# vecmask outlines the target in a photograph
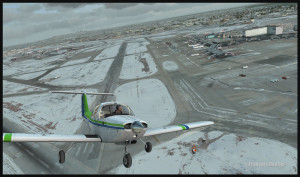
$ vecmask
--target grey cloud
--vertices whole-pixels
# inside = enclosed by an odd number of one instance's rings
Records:
[[[15,10],[4,10],[3,13],[3,23],[5,24],[11,22],[21,22],[25,20],[25,21],[30,18],[31,18],[35,10],[36,11],[41,9],[41,8],[40,4],[21,4],[20,7]]]
[[[138,5],[138,3],[104,3],[105,7],[109,9],[116,9],[118,10],[134,6]]]
[[[16,10],[19,11],[21,13],[32,13],[37,10],[40,10],[42,8],[40,4],[34,4],[30,5],[22,5]]]
[[[75,9],[83,7],[89,4],[87,3],[46,3],[42,5],[44,6],[46,10],[55,10],[62,11]]]
[[[47,30],[47,25],[41,24],[37,25],[32,25],[26,26],[26,24],[24,25],[20,24],[20,25],[17,26],[17,25],[8,26],[3,29],[3,35],[4,39],[21,39],[29,35],[39,33],[39,32]]]
[[[3,23],[5,24],[10,22],[19,21],[19,19],[23,17],[23,15],[19,13],[17,13],[14,11],[9,11],[5,10],[7,11],[3,11]]]

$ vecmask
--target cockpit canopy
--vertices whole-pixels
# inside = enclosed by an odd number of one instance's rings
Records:
[[[104,103],[106,104],[101,104],[95,107],[94,111],[93,113],[94,117],[101,118],[105,118],[116,115],[114,114],[116,110],[117,105],[121,106],[122,108],[122,114],[120,115],[134,115],[132,110],[131,110],[129,106],[123,104],[113,103]]]

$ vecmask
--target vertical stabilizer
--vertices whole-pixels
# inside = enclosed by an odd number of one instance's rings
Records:
[[[92,112],[90,112],[88,105],[86,94],[82,94],[82,116],[86,118],[91,118]]]

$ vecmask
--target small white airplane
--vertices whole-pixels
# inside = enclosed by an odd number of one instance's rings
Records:
[[[152,129],[148,129],[148,124],[144,121],[136,117],[131,109],[127,105],[113,102],[105,102],[100,104],[95,107],[93,112],[89,110],[89,108],[86,95],[114,95],[111,93],[94,93],[80,92],[58,91],[52,91],[52,93],[77,94],[82,94],[81,102],[82,110],[82,115],[86,123],[90,128],[93,133],[92,134],[78,135],[67,135],[45,134],[35,134],[13,133],[3,133],[3,142],[94,142],[113,143],[125,145],[125,152],[123,158],[123,163],[126,168],[132,167],[132,159],[130,153],[127,152],[127,144],[135,144],[139,139],[143,142],[141,138],[149,136],[178,131],[187,130],[194,128],[206,126],[214,124],[212,121],[202,121],[190,123],[175,125]],[[65,158],[65,153],[62,149],[59,153],[59,162],[64,164]],[[152,146],[150,142],[145,142],[145,152],[151,152]]]

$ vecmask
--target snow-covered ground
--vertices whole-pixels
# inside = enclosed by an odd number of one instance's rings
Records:
[[[149,53],[142,53],[138,54],[126,56],[125,55],[124,59],[121,72],[119,78],[122,79],[133,79],[139,77],[144,77],[152,75],[157,72],[157,69],[152,57]]]
[[[113,61],[113,59],[108,59],[106,60],[93,62],[75,65],[76,66],[69,66],[57,69],[51,72],[39,80],[40,82],[44,82],[48,84],[55,85],[72,85],[70,86],[79,85],[91,85],[97,83],[98,83],[104,80],[109,69]],[[55,79],[50,79],[56,77],[61,76],[59,78]]]
[[[12,158],[11,158],[5,153],[3,153],[3,174],[24,174],[22,170],[13,162]]]
[[[132,54],[146,52],[147,50],[146,46],[145,46],[141,43],[137,43],[137,42],[135,43],[128,43],[126,51],[126,54]]]
[[[150,38],[151,40],[158,41],[160,40],[169,38],[177,36],[174,34],[168,34],[166,35],[162,35],[151,37]]]
[[[55,61],[64,57],[66,55],[58,55],[56,56],[50,57],[38,60],[34,59],[27,60],[19,62],[9,62],[11,63],[7,66],[4,66],[3,69],[3,75],[5,76],[13,74],[19,74],[28,72],[39,71],[52,68],[56,66],[50,64]]]
[[[65,134],[75,134],[80,125],[82,121],[81,112],[81,99],[80,95],[66,94],[52,93],[48,93],[38,94],[33,95],[13,97],[3,98],[3,116],[14,123],[24,128],[29,131],[24,133],[42,133]],[[87,95],[87,97],[89,105],[94,101],[96,97]],[[87,92],[98,92],[94,89],[86,89]],[[73,90],[76,91],[82,91],[80,90]]]
[[[129,169],[121,165],[109,171],[108,173],[117,174],[297,174],[297,149],[278,141],[255,137],[243,137],[232,134],[224,134],[219,131],[212,131],[205,135],[205,133],[194,130],[193,131],[187,132],[176,138],[164,143],[154,146],[153,147],[150,153],[143,151],[136,155],[132,156],[132,165]],[[195,154],[191,154],[192,146],[195,145],[197,150]],[[207,141],[202,142],[203,139]]]
[[[161,126],[169,125],[174,119],[176,115],[176,108],[172,98],[168,91],[166,87],[160,80],[156,79],[144,79],[142,80],[134,81],[122,85],[117,88],[114,93],[116,97],[116,101],[122,103],[127,104],[132,110],[137,117],[147,122],[150,128],[163,127]]]
[[[5,94],[22,93],[26,92],[35,91],[48,90],[43,88],[31,86],[28,85],[15,83],[4,80],[3,81],[3,95]]]
[[[145,47],[149,44],[151,44],[147,41],[144,40],[139,42],[129,43],[127,44],[126,53],[126,54],[130,55],[128,54],[142,53],[147,51],[147,47]]]
[[[14,78],[25,80],[27,80],[35,78],[41,75],[47,71],[37,71],[39,72],[34,72],[26,74],[21,74],[17,76],[14,76]]]
[[[89,57],[91,56],[80,59],[74,60],[67,62],[61,66],[67,66],[80,63],[83,63],[89,60],[91,57]]]
[[[95,47],[91,47],[84,51],[84,53],[90,52],[93,51],[102,50],[103,48],[103,46],[99,46],[101,47],[97,46]]]
[[[122,44],[119,44],[112,47],[109,47],[103,50],[99,55],[94,58],[94,60],[100,60],[108,58],[112,58],[116,56],[118,53],[119,49],[121,45]]]
[[[178,67],[176,63],[172,61],[167,61],[163,62],[163,68],[166,70],[170,71],[174,71],[178,69]]]

